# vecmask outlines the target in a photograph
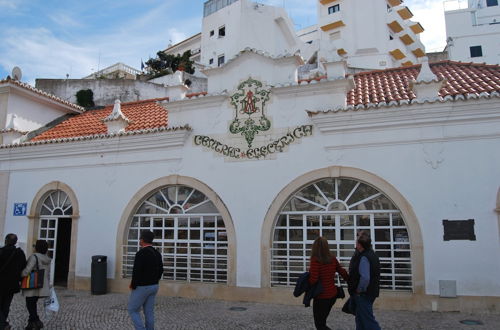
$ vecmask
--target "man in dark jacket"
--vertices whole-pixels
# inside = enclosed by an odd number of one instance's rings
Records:
[[[142,231],[139,242],[141,249],[136,253],[133,268],[132,279],[130,285],[131,293],[128,305],[128,311],[132,320],[136,330],[141,329],[154,330],[154,301],[159,288],[159,280],[162,276],[163,272],[163,267],[162,256],[157,250],[153,248],[152,244],[154,237],[154,233],[150,231]],[[140,313],[141,307],[144,307],[145,322],[143,322]]]
[[[0,248],[0,330],[7,330],[11,328],[7,320],[10,309],[10,307],[14,294],[20,292],[21,271],[26,267],[26,256],[22,249],[16,248],[17,240],[17,236],[13,233],[6,235],[4,247]]]
[[[368,329],[373,330],[380,330],[380,327],[373,314],[373,304],[375,300],[379,295],[380,267],[379,258],[374,252],[371,247],[371,238],[367,235],[358,235],[356,247],[357,252],[352,258],[350,263],[348,289],[355,303],[355,312],[356,330]]]

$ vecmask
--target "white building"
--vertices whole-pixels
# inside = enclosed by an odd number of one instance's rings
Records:
[[[466,2],[451,1],[447,2],[448,8],[455,8],[451,10],[445,10],[446,29],[447,39],[447,47],[450,59],[457,61],[496,64],[500,64],[500,8],[498,0],[468,0],[468,8],[457,9]]]
[[[13,143],[0,145],[0,234],[16,232],[24,246],[31,246],[38,237],[49,241],[51,254],[59,261],[55,267],[56,281],[84,291],[90,288],[91,255],[107,255],[108,287],[113,291],[127,292],[133,258],[141,229],[152,230],[165,262],[165,272],[159,288],[162,295],[300,304],[291,294],[297,276],[307,269],[311,244],[318,235],[325,236],[342,264],[347,265],[354,249],[357,230],[369,230],[382,263],[382,292],[376,307],[412,310],[498,311],[500,299],[499,258],[500,247],[500,105],[500,66],[442,62],[347,75],[345,59],[323,63],[326,77],[299,81],[296,73],[303,60],[297,55],[275,56],[276,44],[267,49],[250,49],[243,43],[236,55],[207,70],[207,92],[189,98],[181,88],[172,98],[110,105],[104,109],[82,112]],[[282,34],[280,24],[274,24],[268,35]],[[2,115],[13,111],[8,104]]]
[[[317,0],[318,16],[318,34],[320,46],[318,57],[327,59],[336,53],[341,56],[345,56],[349,67],[365,69],[381,69],[393,67],[406,66],[418,63],[418,59],[425,56],[425,48],[420,41],[419,34],[424,31],[420,24],[410,20],[413,16],[409,8],[405,6],[401,0]],[[314,34],[309,31],[302,38],[307,38],[314,43]]]

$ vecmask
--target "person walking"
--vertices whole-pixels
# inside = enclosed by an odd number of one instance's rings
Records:
[[[48,247],[47,241],[43,240],[37,240],[35,244],[35,251],[28,259],[27,264],[21,274],[23,277],[29,275],[34,269],[44,270],[43,287],[36,289],[23,289],[21,294],[25,297],[26,305],[29,315],[28,324],[25,329],[28,330],[35,330],[43,328],[44,326],[37,313],[37,303],[40,297],[46,297],[50,296],[50,277],[51,263],[52,259],[47,255]]]
[[[323,237],[318,237],[314,242],[312,246],[309,274],[309,282],[312,286],[319,281],[323,288],[323,292],[313,298],[313,316],[316,329],[325,330],[331,329],[326,324],[327,319],[332,307],[335,303],[337,294],[337,288],[335,285],[335,274],[339,273],[344,280],[348,281],[348,275],[346,271],[339,263],[336,257],[330,251],[327,239]]]
[[[128,311],[136,330],[154,330],[154,306],[155,298],[159,288],[159,280],[162,276],[163,272],[163,264],[161,255],[152,245],[154,237],[154,233],[150,231],[142,231],[139,242],[141,249],[136,253],[133,268],[132,279],[130,285],[131,292],[128,305]],[[143,323],[140,313],[141,308],[143,308],[145,319]]]
[[[20,291],[21,272],[24,268],[26,264],[26,256],[22,249],[16,248],[17,240],[18,240],[17,235],[10,233],[5,237],[5,246],[0,249],[0,330],[10,330],[11,328],[7,320],[9,315],[10,307],[14,294]]]
[[[356,330],[380,330],[380,327],[373,314],[373,304],[375,300],[379,295],[380,267],[379,259],[371,247],[371,237],[367,234],[358,235],[356,246],[357,253],[354,254],[350,263],[348,287],[349,292],[355,304],[355,314]]]

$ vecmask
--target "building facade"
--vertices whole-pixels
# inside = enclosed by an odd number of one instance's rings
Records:
[[[498,0],[469,0],[466,8],[462,8],[457,4],[450,10],[445,11],[446,30],[447,40],[447,47],[450,59],[456,61],[495,64],[500,64],[500,44],[498,41],[500,38],[500,8]],[[452,1],[451,5],[459,1]]]
[[[133,260],[141,230],[152,230],[166,266],[159,293],[174,296],[300,304],[291,294],[297,276],[308,269],[311,244],[319,236],[325,236],[342,264],[347,266],[354,250],[357,230],[369,231],[382,266],[380,308],[447,311],[500,311],[500,282],[498,278],[500,235],[500,89],[500,66],[447,61],[351,74],[346,71],[347,62],[339,58],[320,63],[326,75],[304,80],[297,77],[304,60],[297,54],[274,55],[275,45],[269,49],[243,48],[223,63],[206,69],[207,91],[191,95],[179,88],[171,97],[125,103],[118,100],[103,109],[77,112],[0,146],[0,233],[16,232],[23,247],[30,246],[39,238],[49,240],[56,283],[83,290],[90,289],[91,255],[107,255],[108,286],[112,291],[127,292]],[[36,102],[43,103],[52,97],[45,94]],[[18,109],[7,104],[5,114]],[[8,80],[0,82],[0,89],[11,84]],[[37,109],[25,104],[27,114]],[[0,134],[10,134],[7,126]]]

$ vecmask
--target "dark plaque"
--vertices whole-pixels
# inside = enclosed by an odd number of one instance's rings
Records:
[[[443,220],[444,234],[444,238],[443,236],[444,241],[457,240],[471,240],[475,241],[476,237],[474,231],[474,219],[470,219],[466,220]]]

